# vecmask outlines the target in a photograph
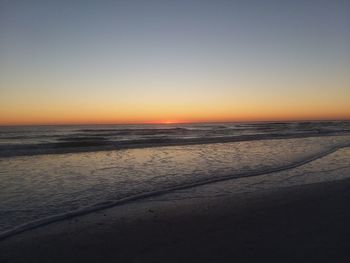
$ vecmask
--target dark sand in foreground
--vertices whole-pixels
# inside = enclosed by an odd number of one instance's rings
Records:
[[[198,199],[164,201],[160,198],[139,201],[110,209],[52,224],[0,241],[0,262],[350,262],[350,179],[342,181],[284,188],[270,192],[263,192],[240,195],[230,195],[208,199]]]

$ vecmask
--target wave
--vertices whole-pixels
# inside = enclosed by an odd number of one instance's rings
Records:
[[[72,135],[71,137],[67,136],[60,138],[55,142],[46,143],[8,144],[0,144],[0,157],[5,157],[26,156],[46,154],[58,154],[84,152],[104,151],[113,150],[156,147],[202,144],[221,143],[260,140],[301,138],[312,137],[348,135],[349,131],[345,130],[343,131],[307,131],[296,133],[274,133],[276,132],[239,135],[235,136],[228,136],[220,135],[208,137],[207,136],[193,137],[171,137],[159,135],[160,136],[140,136],[136,137],[136,139],[124,138],[113,140],[106,136],[80,136]]]
[[[78,210],[68,212],[40,219],[26,223],[12,229],[0,233],[0,241],[11,236],[46,225],[63,220],[83,215],[105,209],[124,204],[130,202],[150,197],[157,196],[172,192],[178,190],[182,190],[213,183],[242,178],[265,175],[297,168],[333,153],[343,148],[350,147],[350,144],[345,144],[343,145],[337,145],[327,149],[314,155],[301,160],[296,161],[292,163],[263,170],[254,171],[238,173],[208,179],[165,188],[158,190],[138,194],[115,200],[98,203],[91,206],[85,207]]]

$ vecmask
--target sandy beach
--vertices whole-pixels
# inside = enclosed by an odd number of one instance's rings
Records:
[[[0,241],[0,262],[350,262],[350,229],[349,225],[350,213],[348,206],[350,199],[350,180],[341,180],[336,182],[328,182],[276,189],[268,192],[264,191],[204,199],[200,198],[184,199],[166,199],[159,197],[146,199],[38,228]]]

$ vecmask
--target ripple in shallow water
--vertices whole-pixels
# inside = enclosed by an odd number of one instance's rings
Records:
[[[306,138],[279,140],[252,141],[231,143],[135,149],[106,152],[83,153],[33,156],[0,159],[1,174],[0,197],[0,229],[5,230],[29,221],[83,208],[98,203],[113,201],[126,197],[148,192],[219,179],[228,176],[238,176],[264,172],[268,170],[282,168],[315,156],[333,147],[349,143],[350,136],[334,136],[330,137]]]

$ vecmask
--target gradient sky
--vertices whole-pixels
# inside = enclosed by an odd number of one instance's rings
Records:
[[[291,1],[247,0],[236,1],[222,0],[148,0],[102,1],[0,0],[0,124],[104,123],[218,121],[320,119],[350,119],[350,0],[295,0]]]

